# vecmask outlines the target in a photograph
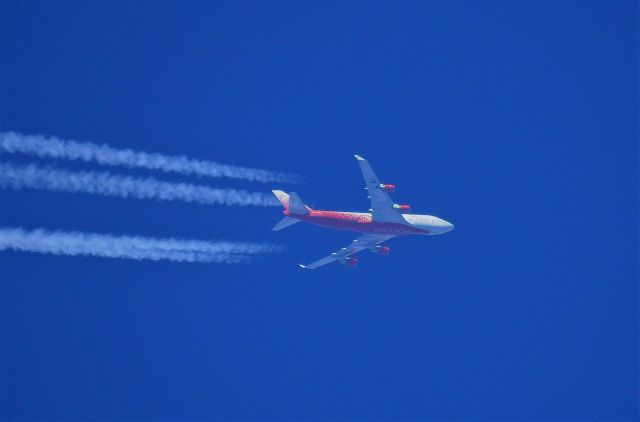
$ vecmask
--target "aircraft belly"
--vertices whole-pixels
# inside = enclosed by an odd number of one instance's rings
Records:
[[[395,223],[384,223],[369,221],[360,221],[352,219],[344,219],[321,217],[308,217],[304,220],[310,223],[334,229],[355,231],[361,233],[381,234],[388,235],[423,234],[429,233],[428,232],[411,226]]]

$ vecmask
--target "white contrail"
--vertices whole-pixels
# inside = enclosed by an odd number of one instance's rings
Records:
[[[93,256],[113,258],[125,258],[137,260],[166,260],[180,262],[240,263],[249,261],[250,257],[258,254],[277,253],[282,249],[277,246],[265,243],[190,240],[169,238],[165,239],[125,236],[120,236],[92,233],[53,231],[38,229],[27,231],[21,228],[0,228],[0,250],[10,250],[60,255],[83,256]]]
[[[117,175],[106,172],[69,171],[48,167],[44,167],[32,164],[26,165],[17,165],[3,161],[0,165],[0,187],[18,189],[27,188],[76,193],[84,193],[126,198],[151,199],[169,201],[180,201],[195,202],[203,204],[220,204],[234,206],[280,206],[279,202],[273,196],[258,192],[249,192],[244,190],[211,188],[207,186],[182,183],[163,182],[152,178],[139,178]]]
[[[0,149],[8,153],[19,153],[33,155],[45,158],[63,159],[97,163],[110,166],[123,166],[133,168],[140,168],[185,174],[212,177],[217,178],[224,177],[262,182],[285,182],[294,183],[298,180],[298,176],[279,172],[221,164],[213,162],[193,159],[183,156],[174,156],[123,149],[116,149],[109,146],[90,143],[64,140],[54,137],[47,137],[40,135],[26,135],[14,132],[2,132],[0,136]]]

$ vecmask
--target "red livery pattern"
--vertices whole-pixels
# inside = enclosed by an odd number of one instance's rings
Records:
[[[396,188],[396,185],[392,184],[380,184],[380,188],[385,192],[390,193],[394,193]]]
[[[349,267],[353,267],[357,266],[359,262],[357,258],[349,257],[343,261],[341,261],[343,264]]]
[[[286,216],[288,210],[289,204],[289,196],[285,193],[281,191],[277,190],[272,191],[276,197],[280,202],[284,208],[285,210],[285,214]]]
[[[417,234],[429,234],[429,230],[422,229],[397,223],[384,223],[372,221],[372,216],[368,213],[350,212],[317,210],[310,209],[306,215],[295,215],[295,218],[313,224],[335,229],[356,231],[362,233],[385,234],[394,235]],[[284,210],[285,215],[290,215],[287,209]]]
[[[411,211],[411,207],[408,205],[404,204],[402,205],[396,205],[393,207],[397,209],[402,213],[408,213]]]
[[[374,251],[380,255],[386,255],[390,254],[391,250],[389,247],[385,246],[376,246],[376,248]]]

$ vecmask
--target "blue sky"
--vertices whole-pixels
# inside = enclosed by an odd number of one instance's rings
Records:
[[[395,200],[454,223],[457,229],[443,236],[393,239],[389,257],[364,253],[356,270],[336,265],[304,273],[295,264],[311,261],[349,243],[355,235],[300,224],[276,233],[269,230],[282,216],[279,208],[211,206],[26,190],[0,192],[1,226],[133,235],[274,242],[286,247],[283,253],[245,265],[193,264],[0,252],[1,418],[26,420],[131,419],[396,419],[431,420],[561,419],[626,420],[638,418],[638,2],[41,2],[4,0],[1,5],[1,130],[12,130],[301,174],[306,182],[298,186],[160,175],[142,170],[111,170],[118,173],[268,192],[271,188],[295,189],[307,203],[318,208],[356,210],[368,209],[354,153],[367,157],[383,181],[398,184]],[[54,164],[64,168],[98,170],[96,165],[2,155],[2,162]]]

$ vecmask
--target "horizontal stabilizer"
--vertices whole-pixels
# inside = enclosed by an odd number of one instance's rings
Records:
[[[297,219],[286,216],[285,217],[271,229],[274,231],[278,231],[297,223],[301,221]]]
[[[304,204],[300,198],[294,191],[289,194],[288,209],[289,213],[291,214],[306,215],[308,212],[308,208]]]

